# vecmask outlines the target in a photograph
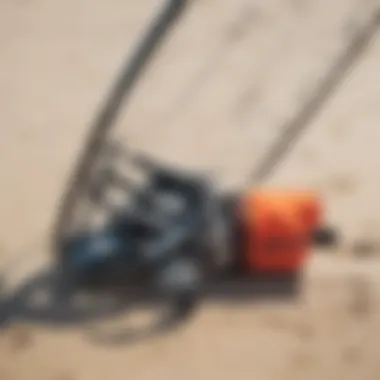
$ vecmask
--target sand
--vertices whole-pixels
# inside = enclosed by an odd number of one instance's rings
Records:
[[[198,314],[179,330],[113,345],[92,340],[88,323],[67,322],[64,308],[56,316],[15,314],[0,332],[0,380],[40,379],[79,380],[112,378],[161,379],[359,379],[380,379],[378,353],[380,332],[379,299],[380,206],[377,201],[380,188],[377,163],[380,135],[379,80],[380,38],[373,20],[379,1],[277,0],[193,0],[161,48],[117,120],[113,132],[120,141],[165,160],[211,173],[218,178],[221,187],[238,188],[251,179],[260,186],[301,187],[318,189],[326,201],[327,216],[343,233],[343,242],[336,251],[314,256],[306,269],[300,295],[290,300],[269,299],[264,304],[253,297],[243,300],[206,300]],[[64,2],[41,0],[0,1],[0,187],[1,199],[0,258],[6,283],[28,288],[49,255],[48,242],[62,194],[100,108],[115,82],[118,73],[129,60],[147,27],[164,3],[150,0],[139,1],[69,0]],[[269,149],[286,130],[303,132],[278,163],[256,172]],[[125,310],[113,318],[95,323],[126,327],[131,311]],[[373,247],[367,255],[352,248],[357,240],[369,241]],[[12,285],[3,295],[4,303],[12,290]]]

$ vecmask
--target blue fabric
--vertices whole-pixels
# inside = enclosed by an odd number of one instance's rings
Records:
[[[89,235],[78,240],[70,248],[71,263],[76,270],[87,272],[87,271],[106,263],[114,258],[123,251],[123,241],[115,235],[111,233],[105,233],[103,232]]]

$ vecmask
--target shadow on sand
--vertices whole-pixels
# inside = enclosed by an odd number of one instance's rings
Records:
[[[20,324],[47,326],[60,329],[64,328],[81,327],[86,337],[93,343],[114,346],[136,343],[151,339],[162,334],[172,332],[181,327],[192,315],[198,311],[202,303],[213,303],[233,306],[237,304],[244,303],[259,305],[265,302],[295,302],[300,289],[300,279],[296,276],[270,277],[256,277],[252,279],[222,279],[206,287],[197,307],[189,314],[185,315],[179,314],[173,304],[161,298],[150,290],[138,288],[134,289],[120,289],[111,293],[80,294],[75,292],[65,280],[61,278],[59,273],[47,270],[32,277],[23,282],[18,288],[9,294],[2,296],[0,307],[0,328],[3,329]],[[150,313],[149,323],[139,327],[130,327],[127,321],[120,327],[112,327],[112,321],[118,318],[127,319],[129,314],[137,311],[141,312]],[[111,328],[103,327],[110,322]]]
[[[317,85],[315,89],[293,118],[292,118],[281,127],[281,131],[278,137],[259,163],[254,168],[247,179],[250,184],[256,184],[261,183],[272,175],[274,171],[284,160],[301,136],[312,123],[335,93],[339,88],[343,81],[351,70],[360,63],[362,58],[377,32],[380,24],[380,10],[377,10],[367,23],[358,31],[354,35],[344,50],[333,63],[322,80]]]
[[[61,239],[69,227],[75,222],[79,208],[77,204],[85,198],[90,182],[91,174],[106,142],[121,108],[125,107],[141,77],[158,49],[163,43],[166,36],[184,12],[189,0],[168,0],[164,7],[155,18],[139,44],[131,60],[128,60],[122,69],[113,87],[106,97],[103,105],[96,116],[92,125],[81,156],[77,159],[77,164],[72,173],[65,193],[62,199],[53,233],[53,245],[59,249]]]

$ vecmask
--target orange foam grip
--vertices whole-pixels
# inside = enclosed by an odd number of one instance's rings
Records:
[[[298,271],[303,264],[311,248],[313,231],[320,225],[322,217],[322,207],[319,197],[315,194],[310,192],[276,191],[253,191],[246,194],[241,200],[241,215],[245,237],[245,252],[243,252],[247,271],[262,272],[291,272]]]

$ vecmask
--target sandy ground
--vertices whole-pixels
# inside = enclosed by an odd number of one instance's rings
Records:
[[[365,258],[356,256],[350,247],[357,238],[366,238],[377,244],[380,230],[379,181],[376,174],[380,132],[379,81],[380,41],[376,27],[367,27],[379,2],[340,0],[222,0],[194,0],[155,59],[117,122],[115,133],[133,146],[168,160],[215,173],[223,186],[238,187],[244,184],[269,147],[299,115],[305,105],[313,109],[312,97],[326,78],[336,85],[328,100],[307,118],[302,136],[262,184],[270,186],[300,186],[318,189],[326,199],[328,218],[343,230],[344,243],[339,251],[311,259],[299,298],[286,302],[207,302],[197,316],[179,331],[131,344],[113,346],[89,341],[86,326],[27,316],[17,319],[0,333],[0,380],[42,379],[79,380],[129,377],[143,379],[326,379],[380,379],[378,358],[380,332],[379,257],[374,253]],[[37,264],[37,256],[47,257],[45,246],[63,189],[97,112],[116,78],[116,74],[129,58],[146,27],[163,4],[152,0],[130,1],[78,0],[74,1],[18,0],[0,3],[0,184],[1,200],[0,256],[5,268],[9,258],[22,257],[12,269],[6,269],[7,281],[16,278],[25,259]],[[370,44],[350,54],[351,39],[366,28],[373,34]],[[333,68],[341,57],[347,57],[347,72],[339,82]]]

